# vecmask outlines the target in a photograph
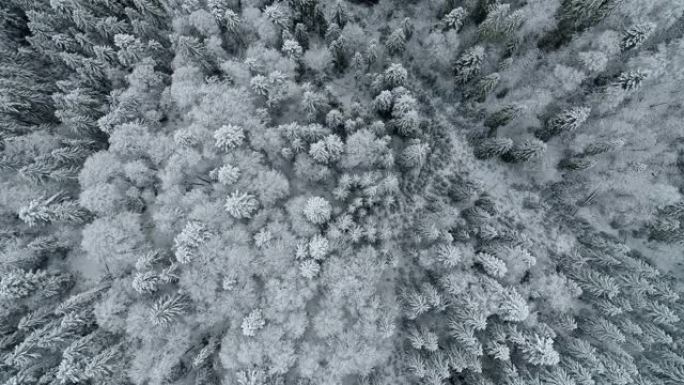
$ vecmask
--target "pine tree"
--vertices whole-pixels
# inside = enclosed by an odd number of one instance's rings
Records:
[[[617,315],[623,314],[624,310],[619,306],[609,300],[605,299],[599,299],[594,302],[594,305],[602,314],[606,314],[612,317],[619,316]]]
[[[250,312],[248,316],[243,319],[241,326],[243,335],[250,337],[255,336],[257,331],[264,327],[266,322],[263,317],[261,309],[256,309]]]
[[[289,39],[283,43],[282,51],[292,60],[297,60],[301,57],[303,53],[303,49],[299,43],[295,40]]]
[[[603,153],[615,151],[621,148],[625,143],[623,139],[617,138],[618,139],[599,140],[591,143],[586,146],[582,154],[584,156],[590,156],[597,155]]]
[[[497,72],[481,77],[477,84],[475,85],[473,90],[467,93],[467,97],[472,97],[478,102],[484,102],[489,94],[494,91],[498,84],[500,80],[500,76]]]
[[[411,168],[418,167],[422,167],[425,163],[429,154],[430,146],[426,143],[421,143],[419,139],[410,140],[410,144],[402,151],[402,156],[403,164],[407,167]]]
[[[386,90],[378,94],[373,101],[373,106],[375,110],[381,113],[385,113],[390,112],[392,108],[393,98],[392,93]]]
[[[504,262],[498,258],[490,254],[486,253],[478,253],[476,256],[476,261],[482,266],[486,273],[496,278],[500,278],[504,277],[507,272],[507,268]]]
[[[132,286],[135,291],[141,294],[150,294],[156,292],[160,283],[160,280],[158,274],[152,271],[147,271],[145,272],[138,272],[134,277],[132,282]]]
[[[179,263],[188,263],[194,259],[198,249],[210,239],[211,234],[205,225],[199,222],[193,221],[189,221],[184,228],[182,232],[177,235],[174,239],[175,255]]]
[[[515,104],[510,104],[496,111],[488,116],[485,120],[483,124],[493,130],[499,127],[507,124],[513,120],[520,115],[523,110],[523,107]]]
[[[454,65],[454,72],[456,80],[461,83],[466,83],[472,79],[480,73],[484,57],[485,52],[483,47],[478,45],[471,48],[461,55],[456,61]]]
[[[479,142],[476,147],[474,152],[477,157],[482,159],[486,159],[502,155],[508,153],[513,147],[513,140],[509,138],[488,138]]]
[[[573,273],[572,277],[580,286],[583,290],[597,297],[605,297],[612,299],[620,293],[620,287],[613,277],[608,276],[597,271],[586,268],[583,268]]]
[[[433,385],[440,385],[444,383],[450,376],[448,361],[443,354],[439,353],[432,355],[428,363],[426,378],[426,383]]]
[[[459,305],[457,309],[454,310],[453,314],[454,318],[450,319],[448,324],[451,329],[458,330],[462,330],[459,328],[464,327],[469,330],[474,330],[481,331],[487,329],[487,320],[491,312],[483,306],[483,303],[467,295],[454,303]]]
[[[225,13],[229,9],[226,1],[222,0],[207,0],[207,7],[210,12],[216,19],[220,19]]]
[[[242,193],[236,190],[226,199],[225,208],[228,213],[237,219],[250,218],[257,209],[259,205],[258,201],[252,194],[246,193]]]
[[[624,51],[637,48],[643,44],[652,34],[655,30],[656,26],[654,23],[648,22],[636,24],[626,30],[623,35],[620,45],[621,49]]]
[[[338,24],[342,28],[345,26],[349,18],[348,12],[343,2],[341,1],[337,1],[334,10],[332,17],[332,22]]]
[[[591,159],[584,158],[578,157],[568,157],[570,158],[565,158],[561,160],[558,164],[558,169],[564,169],[573,171],[577,171],[589,169],[595,165],[595,161]]]
[[[223,15],[224,23],[228,32],[237,36],[239,31],[241,21],[238,15],[231,9],[227,9]]]
[[[543,366],[552,366],[557,365],[560,361],[560,355],[554,348],[552,339],[547,337],[542,337],[538,335],[534,335],[530,338],[526,338],[524,343],[521,347],[524,359],[532,365]]]
[[[425,346],[426,342],[424,336],[416,327],[412,327],[408,330],[408,334],[407,338],[410,344],[414,349],[419,350]]]
[[[219,340],[215,337],[211,337],[207,343],[195,356],[192,361],[192,366],[195,368],[200,368],[206,365],[211,356],[216,352],[219,345]]]
[[[314,160],[320,163],[327,163],[329,159],[329,155],[326,148],[325,144],[322,140],[318,142],[314,143],[310,146],[309,153]]]
[[[185,295],[175,293],[177,294],[167,294],[159,298],[152,306],[149,311],[150,320],[153,325],[166,327],[171,325],[173,323],[181,316],[187,313],[189,307],[188,305],[188,301]]]
[[[330,51],[333,55],[333,63],[335,67],[338,71],[343,71],[347,67],[348,63],[347,51],[348,47],[348,43],[344,37],[340,37],[330,43],[329,48]]]
[[[320,271],[320,267],[319,263],[312,259],[306,259],[299,264],[300,273],[304,278],[308,279],[312,279],[316,277]]]
[[[318,234],[316,234],[309,242],[308,246],[309,250],[309,254],[313,259],[318,260],[322,260],[328,254],[329,243],[327,239]]]
[[[599,317],[599,318],[590,320],[580,327],[590,336],[604,343],[622,343],[626,342],[626,337],[615,324],[605,318]]]
[[[322,224],[328,221],[331,217],[332,212],[332,208],[329,202],[325,199],[321,197],[312,197],[308,199],[304,208],[303,213],[307,219],[311,222],[315,224]]]
[[[617,5],[621,3],[621,0],[563,0],[561,8],[561,19],[571,24],[576,29],[583,29],[591,26],[607,16]]]
[[[399,63],[393,63],[383,72],[383,78],[386,85],[390,88],[405,86],[407,81],[408,73],[406,69]]]
[[[344,150],[344,144],[342,140],[338,135],[334,134],[330,134],[323,139],[328,157],[328,161],[338,161],[340,158]]]
[[[18,299],[26,297],[35,292],[40,287],[40,282],[47,277],[47,273],[44,271],[30,272],[32,271],[26,272],[16,270],[4,273],[0,279],[0,296],[7,299]]]
[[[241,175],[241,171],[238,167],[230,165],[225,165],[217,170],[217,178],[220,183],[229,186],[235,184],[238,180]]]
[[[516,12],[510,13],[510,4],[503,4],[497,2],[488,7],[487,18],[478,26],[478,30],[480,37],[486,40],[494,40],[507,37],[513,33],[521,25],[522,21],[520,14]]]
[[[448,268],[452,268],[458,266],[461,262],[463,258],[462,254],[457,248],[453,246],[448,244],[439,246],[436,250],[436,259]]]
[[[392,110],[392,123],[395,127],[398,133],[403,136],[415,136],[419,133],[420,117],[416,107],[416,99],[411,96],[410,94],[406,93],[395,98]],[[420,139],[414,139],[411,144],[415,144]]]
[[[110,286],[107,284],[103,284],[70,297],[58,305],[54,312],[55,315],[64,315],[75,312],[83,311],[92,305],[94,301],[98,299]]]
[[[288,29],[291,19],[287,9],[279,3],[278,3],[267,6],[264,10],[264,15],[273,23],[280,28],[284,29]]]
[[[587,107],[574,107],[563,111],[548,121],[544,129],[539,130],[535,134],[538,138],[544,141],[548,141],[554,136],[558,135],[565,132],[572,132],[576,130],[588,119],[591,109]]]
[[[481,356],[484,354],[482,345],[480,341],[474,333],[474,329],[458,321],[450,320],[449,325],[452,337],[462,346],[466,353],[477,356]]]
[[[458,7],[453,9],[443,17],[442,22],[445,29],[452,29],[458,32],[462,26],[465,19],[468,13],[462,7]]]
[[[655,323],[661,325],[671,326],[677,323],[680,319],[676,313],[672,311],[669,307],[663,304],[659,303],[655,301],[649,301],[647,305],[647,316]]]
[[[588,340],[572,337],[566,340],[565,340],[562,346],[564,350],[564,354],[568,354],[576,359],[589,365],[599,365],[598,350],[587,341]]]
[[[428,311],[431,307],[428,298],[420,292],[413,290],[401,294],[405,303],[405,307],[407,314],[408,319],[415,319],[422,314]]]
[[[245,138],[244,132],[242,128],[232,125],[224,125],[217,130],[214,134],[214,139],[215,137],[217,147],[223,150],[229,150],[234,149],[242,144]]]
[[[11,270],[3,274],[0,278],[0,297],[11,300],[14,300],[28,297],[32,295],[37,294],[44,298],[48,298],[57,295],[70,287],[73,283],[71,275],[66,273],[60,274],[51,274],[44,270],[31,271]]]
[[[555,367],[551,369],[546,369],[542,371],[540,377],[539,377],[544,384],[569,385],[575,385],[576,383],[573,377],[561,367]]]
[[[28,205],[21,208],[18,213],[20,219],[30,226],[35,226],[39,224],[47,224],[61,221],[75,223],[81,223],[88,219],[89,215],[86,211],[80,208],[76,202],[62,199],[61,194],[56,194],[48,198],[31,200]]]
[[[417,352],[410,352],[405,358],[405,362],[404,364],[408,371],[418,378],[422,378],[426,377],[427,373],[427,368],[426,363],[421,354]]]
[[[407,42],[407,38],[405,32],[403,28],[397,28],[390,34],[385,43],[385,45],[389,53],[396,55],[403,53]]]
[[[88,362],[84,369],[83,374],[84,376],[92,381],[104,381],[115,375],[123,369],[121,359],[122,351],[121,353],[122,345],[120,344],[106,349],[95,356]]]
[[[526,300],[514,288],[510,288],[502,293],[501,304],[497,312],[502,318],[503,320],[513,322],[522,322],[529,316],[530,312]]]
[[[498,360],[503,361],[510,361],[510,348],[506,345],[502,343],[490,341],[486,346],[485,350],[486,354],[493,357]]]
[[[648,77],[649,73],[641,70],[634,70],[636,71],[631,71],[620,74],[617,80],[617,85],[622,89],[626,91],[632,91],[638,89],[641,85],[644,80]]]

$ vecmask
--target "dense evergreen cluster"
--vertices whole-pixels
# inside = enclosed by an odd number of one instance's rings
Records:
[[[511,385],[680,385],[684,383],[684,243],[684,135],[681,130],[684,108],[684,2],[675,0],[6,0],[0,3],[0,383],[7,385],[344,384]]]

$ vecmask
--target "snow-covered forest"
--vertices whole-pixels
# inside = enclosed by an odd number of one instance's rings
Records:
[[[0,385],[684,385],[684,0],[0,0]]]

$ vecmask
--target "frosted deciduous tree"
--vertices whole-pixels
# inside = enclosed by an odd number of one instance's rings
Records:
[[[81,246],[86,252],[88,257],[101,262],[114,272],[122,272],[133,266],[137,258],[136,253],[141,249],[145,242],[140,221],[140,215],[131,213],[125,212],[109,217],[98,218],[83,228]]]

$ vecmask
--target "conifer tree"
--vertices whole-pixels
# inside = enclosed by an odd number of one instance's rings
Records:
[[[224,207],[229,214],[237,219],[250,218],[258,208],[259,203],[253,195],[236,190],[226,199]]]
[[[454,72],[457,82],[466,83],[475,77],[480,73],[482,64],[484,59],[485,51],[482,46],[474,46],[461,55],[454,63]]]
[[[30,226],[34,226],[40,224],[47,224],[60,221],[76,223],[83,223],[89,216],[87,212],[79,207],[76,202],[60,199],[60,194],[56,194],[48,198],[39,200],[31,200],[28,205],[21,208],[18,214],[20,219]]]
[[[214,134],[214,137],[216,141],[216,146],[221,149],[226,150],[233,149],[241,145],[245,137],[244,133],[242,128],[232,125],[224,125],[217,130]]]
[[[534,335],[529,338],[526,338],[521,348],[524,359],[532,365],[543,366],[553,366],[558,364],[560,360],[559,353],[554,348],[552,339],[547,337],[542,337],[538,335]]]
[[[306,218],[311,222],[315,224],[322,224],[326,222],[331,218],[332,208],[328,201],[321,197],[310,197],[307,201],[303,212]]]
[[[620,45],[621,49],[624,51],[638,48],[640,46],[648,39],[655,30],[656,25],[650,22],[646,22],[633,25],[624,32]]]
[[[266,322],[263,317],[261,309],[255,309],[246,316],[243,320],[241,326],[243,335],[250,337],[255,336],[257,331],[264,327]]]
[[[167,294],[157,299],[149,310],[149,317],[153,325],[166,327],[169,326],[188,311],[188,301],[185,295],[177,293],[175,294]]]
[[[481,141],[477,146],[475,150],[475,153],[478,158],[485,159],[503,155],[509,152],[513,147],[513,141],[509,138],[489,138]]]
[[[481,37],[488,40],[493,40],[506,37],[514,32],[520,25],[522,21],[520,16],[517,12],[510,13],[510,4],[503,4],[498,2],[489,6],[485,20],[478,26],[478,30]]]
[[[198,222],[190,221],[186,225],[182,232],[175,237],[174,242],[176,250],[175,253],[176,259],[181,263],[187,263],[193,260],[198,249],[209,239],[211,235],[208,229],[202,224]]]
[[[632,91],[638,89],[641,85],[644,80],[648,77],[648,73],[640,70],[632,71],[621,73],[617,79],[617,83],[621,89],[628,91]]]
[[[554,136],[558,135],[565,132],[571,132],[577,130],[588,118],[591,110],[587,107],[576,107],[570,109],[564,110],[548,121],[543,129],[537,131],[535,134],[538,138],[544,141],[548,141]]]
[[[586,28],[596,23],[607,16],[620,2],[620,0],[563,0],[561,8],[561,16],[562,20],[567,21],[576,29],[581,29]]]
[[[319,263],[312,259],[307,259],[302,261],[299,266],[301,275],[307,279],[312,279],[316,277],[320,271],[320,267]]]
[[[386,47],[389,52],[396,55],[401,54],[404,50],[406,46],[407,41],[407,37],[405,32],[403,28],[397,28],[389,35],[385,44]]]
[[[540,140],[532,139],[518,144],[514,144],[513,148],[502,156],[503,161],[516,163],[517,162],[524,162],[541,158],[546,150],[546,144]]]
[[[442,21],[446,29],[451,29],[459,31],[463,24],[467,13],[463,7],[458,7],[453,9],[448,13],[444,17]]]
[[[522,112],[523,108],[520,106],[513,104],[507,105],[491,114],[485,119],[484,124],[487,127],[491,128],[492,130],[507,124],[517,117]]]
[[[217,178],[220,183],[230,186],[235,184],[238,180],[241,175],[241,171],[238,167],[230,165],[225,165],[217,170]]]
[[[383,78],[385,83],[389,88],[393,88],[402,86],[406,85],[408,74],[407,70],[399,63],[393,63],[383,72]]]

